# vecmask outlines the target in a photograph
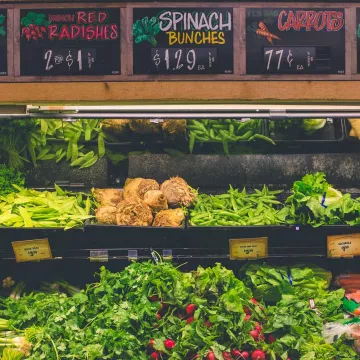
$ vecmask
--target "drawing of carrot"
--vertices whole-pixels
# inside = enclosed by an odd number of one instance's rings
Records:
[[[258,24],[259,29],[263,30],[264,31],[268,31],[268,29],[264,22],[262,21],[261,20]],[[273,44],[273,39],[271,37],[267,37],[267,41],[268,40],[270,44]]]
[[[270,37],[271,39],[282,40],[279,37],[273,34],[268,31],[267,31],[261,29],[257,29],[256,32],[257,35],[266,37],[266,38]]]

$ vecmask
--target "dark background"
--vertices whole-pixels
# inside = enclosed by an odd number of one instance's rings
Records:
[[[306,45],[313,46],[331,46],[332,59],[331,62],[331,69],[326,73],[331,74],[345,73],[345,26],[340,30],[336,32],[327,32],[326,29],[318,32],[314,31],[307,32],[304,28],[299,31],[292,30],[280,32],[277,26],[278,15],[281,10],[293,11],[300,10],[310,10],[317,11],[324,10],[324,8],[299,9],[291,8],[268,8],[264,9],[246,9],[246,74],[264,74],[264,63],[263,46],[271,46],[266,38],[258,36],[256,32],[258,22],[261,20],[266,24],[270,32],[280,37],[282,41],[274,40],[273,42],[275,46],[281,45],[288,46]],[[330,10],[343,11],[345,9],[332,9]]]
[[[5,16],[5,20],[2,26],[4,26],[6,32],[6,36],[0,35],[0,76],[7,76],[8,72],[7,67],[7,10],[5,9],[1,9],[0,11],[0,15],[4,15]]]
[[[168,46],[168,37],[165,32],[160,31],[160,33],[156,36],[157,44],[155,47],[146,41],[139,44],[133,43],[134,67],[134,74],[149,74],[153,73],[176,74],[183,73],[176,71],[169,71],[164,70],[160,72],[154,72],[153,62],[151,54],[151,49],[162,48],[186,48],[191,49],[210,48],[217,49],[217,65],[213,67],[207,72],[199,72],[202,74],[210,73],[215,74],[224,74],[227,69],[232,71],[226,73],[233,74],[233,31],[234,21],[232,8],[217,8],[213,9],[209,8],[172,8],[168,9],[164,8],[139,8],[134,10],[133,23],[147,16],[149,18],[156,16],[161,12],[165,10],[187,11],[196,10],[200,12],[208,12],[212,11],[225,12],[229,11],[232,15],[232,31],[224,31],[226,42],[224,45],[216,45],[206,44],[202,45],[192,44],[175,44],[172,46]],[[191,71],[187,71],[186,74],[200,74],[195,71],[196,67]],[[165,62],[162,56],[161,61]],[[200,61],[200,52],[198,58]]]
[[[37,41],[32,40],[28,41],[25,37],[21,37],[20,46],[20,58],[21,76],[57,76],[61,75],[65,76],[74,75],[120,75],[120,37],[115,40],[48,40],[46,34],[44,38]],[[51,48],[53,51],[53,57],[56,55],[63,55],[68,54],[70,49],[73,56],[74,61],[70,71],[65,60],[61,65],[54,65],[53,61],[50,63],[55,66],[49,71],[45,71],[46,63],[44,59],[45,52]],[[88,67],[84,57],[83,59],[83,71],[79,72],[76,53],[81,49],[88,49],[96,49],[96,58],[90,70]],[[37,13],[42,13],[47,15],[64,14],[75,14],[78,10],[92,11],[96,10],[94,9],[62,9],[42,9],[36,10],[22,9],[20,13],[20,19],[27,15],[28,11],[33,11]],[[96,9],[97,11],[105,11],[110,15],[105,23],[118,24],[119,32],[121,31],[120,22],[120,13],[119,9],[111,9]],[[56,23],[60,27],[61,23]],[[65,23],[70,25],[72,23]]]

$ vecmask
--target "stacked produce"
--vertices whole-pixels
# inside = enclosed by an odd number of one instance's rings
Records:
[[[195,142],[222,142],[225,154],[229,156],[229,143],[244,141],[263,140],[275,145],[275,143],[269,138],[263,135],[262,132],[263,121],[258,119],[256,120],[247,120],[240,122],[234,119],[216,120],[210,120],[204,119],[202,120],[188,120],[187,125],[189,140],[189,148],[191,154],[193,151]]]
[[[254,297],[258,300],[262,299],[276,305],[269,305],[266,310],[267,318],[264,328],[265,336],[271,337],[270,353],[274,353],[281,359],[317,360],[342,359],[346,360],[355,359],[359,357],[351,346],[352,342],[340,334],[331,344],[325,340],[322,335],[327,323],[344,319],[344,312],[342,308],[342,300],[344,296],[344,290],[328,291],[331,276],[328,272],[315,266],[295,265],[288,267],[277,267],[264,264],[253,264],[244,268],[241,272],[245,277],[245,282],[254,292]]]
[[[45,191],[41,192],[36,190],[26,189],[13,185],[17,192],[12,192],[7,195],[0,197],[0,226],[5,227],[17,227],[32,228],[36,227],[55,228],[63,228],[66,230],[76,227],[82,226],[86,220],[92,218],[92,202],[89,195],[81,193],[74,194],[65,192],[59,187],[55,185],[56,192]]]
[[[307,135],[312,135],[323,128],[326,124],[326,119],[289,119],[285,120],[281,120],[271,121],[270,126],[270,131],[275,129],[279,131],[284,132],[290,136],[296,136],[303,133]]]
[[[135,226],[146,226],[177,227],[181,226],[185,218],[184,210],[180,207],[188,207],[196,196],[193,189],[187,184],[185,180],[179,177],[175,177],[166,181],[160,186],[158,182],[152,179],[134,178],[136,179],[127,179],[123,190],[113,189],[93,189],[93,194],[99,205],[96,211],[96,219],[100,224]],[[175,209],[168,209],[170,207]]]
[[[245,188],[241,191],[234,189],[230,186],[230,188],[226,194],[216,195],[210,195],[202,194],[198,195],[194,202],[195,204],[193,208],[190,212],[190,224],[196,226],[238,226],[261,225],[272,225],[281,223],[277,216],[278,211],[275,207],[282,204],[275,197],[283,191],[271,191],[265,185],[262,190],[255,189],[254,193],[248,194]]]
[[[211,268],[198,267],[196,271],[186,273],[160,259],[158,263],[134,263],[119,273],[113,273],[101,267],[99,283],[89,284],[83,292],[74,288],[71,296],[51,290],[46,293],[32,293],[16,299],[3,297],[0,301],[1,330],[6,331],[7,341],[0,341],[0,346],[4,349],[3,360],[13,351],[18,356],[10,359],[46,360],[69,359],[105,359],[144,360],[148,359],[191,360],[197,359],[216,360],[290,360],[353,360],[359,357],[351,346],[352,341],[340,335],[332,344],[326,343],[321,334],[327,328],[325,323],[337,321],[344,316],[341,307],[344,290],[327,291],[328,274],[320,269],[303,266],[293,266],[290,271],[297,283],[297,290],[291,293],[291,285],[283,288],[277,305],[267,306],[252,297],[252,288],[261,295],[262,287],[253,283],[249,275],[243,275],[250,289],[230,271],[218,264]],[[252,272],[259,272],[264,265],[252,265]],[[304,293],[300,292],[302,278],[307,285]],[[312,272],[319,275],[312,280],[309,276]],[[273,267],[274,272],[280,269]]]
[[[104,135],[101,130],[100,121],[95,119],[90,119],[80,120],[73,122],[64,122],[61,120],[43,119],[39,119],[35,121],[35,129],[31,132],[27,147],[32,162],[35,166],[38,161],[55,160],[57,163],[63,160],[69,162],[71,167],[76,167],[85,168],[90,167],[96,163],[98,159],[105,155],[105,150]],[[96,140],[97,144],[97,148],[91,149],[86,143],[92,140]],[[54,140],[61,140],[61,142],[54,142]]]
[[[182,119],[173,120],[155,121],[148,119],[104,119],[101,124],[102,129],[106,135],[107,140],[111,142],[116,142],[120,140],[123,140],[134,134],[141,136],[156,135],[162,135],[165,137],[171,137],[185,135],[186,131],[186,120]]]
[[[328,183],[324,173],[318,172],[313,174],[307,174],[299,181],[295,181],[291,189],[291,194],[284,203],[275,198],[283,191],[275,190],[269,190],[265,185],[262,191],[255,189],[253,193],[247,193],[245,189],[241,190],[230,188],[227,193],[218,195],[199,194],[190,210],[190,224],[196,226],[227,226],[293,224],[302,224],[317,227],[325,225],[342,224],[355,225],[360,224],[360,200],[351,198],[351,194],[343,194]]]

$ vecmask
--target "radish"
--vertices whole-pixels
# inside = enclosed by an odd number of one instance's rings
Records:
[[[209,320],[206,320],[205,325],[205,326],[210,328],[214,326],[213,325]]]
[[[244,351],[241,353],[242,359],[248,360],[246,359],[250,359],[250,353],[246,351]]]
[[[153,347],[155,340],[154,339],[150,339],[149,344],[148,342],[148,347],[154,348]]]
[[[32,36],[29,32],[27,35],[26,33],[26,38],[29,42],[30,40],[32,37]]]
[[[231,352],[232,356],[236,358],[240,358],[241,354],[242,353],[238,350],[236,349]]]
[[[159,355],[155,350],[152,354],[151,352],[151,358],[154,360],[158,360],[159,359]]]
[[[265,354],[262,350],[256,350],[252,352],[251,359],[254,360],[264,360],[266,359]]]
[[[245,313],[245,314],[249,315],[253,314],[252,313],[249,307],[245,306],[243,309]]]
[[[208,353],[206,359],[207,360],[216,360],[216,358],[214,352],[213,353],[212,351]]]
[[[164,345],[166,349],[173,349],[175,346],[175,342],[173,341],[174,340],[168,339],[164,341]]]
[[[30,24],[29,27],[32,31],[35,27],[35,25],[34,24]]]
[[[223,359],[226,360],[232,360],[232,357],[230,353],[228,352],[222,352]]]
[[[257,305],[258,303],[256,299],[254,298],[252,298],[251,301],[253,304]]]
[[[42,32],[46,32],[46,27],[42,27],[44,26],[40,27],[40,29]]]
[[[149,300],[152,302],[158,302],[159,301],[159,297],[157,295],[153,295],[149,297]]]
[[[249,332],[250,335],[256,342],[259,341],[259,335],[260,335],[258,331],[255,329]]]
[[[161,320],[162,317],[161,314],[157,313],[156,315],[158,320]]]
[[[275,342],[276,340],[276,338],[271,334],[270,334],[267,339],[268,343],[271,344]]]
[[[244,319],[244,321],[249,321],[251,317],[251,315],[249,314],[247,314]]]
[[[188,324],[190,324],[195,320],[193,316],[192,316],[188,318],[186,322]]]
[[[262,331],[262,326],[258,323],[256,323],[255,330],[257,330],[260,334]]]
[[[188,306],[187,304],[186,310],[186,314],[189,315],[193,315],[196,309],[197,308],[195,304],[189,304]]]

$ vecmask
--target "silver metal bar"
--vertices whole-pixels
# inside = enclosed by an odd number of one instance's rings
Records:
[[[318,105],[314,104],[300,105],[295,105],[287,104],[283,105],[279,104],[225,104],[178,104],[174,105],[166,104],[159,104],[157,105],[117,105],[95,106],[91,105],[83,106],[62,106],[58,105],[42,106],[27,106],[27,111],[31,112],[48,111],[58,111],[97,112],[155,112],[211,112],[215,111],[220,112],[249,112],[264,111],[268,112],[272,110],[275,111],[311,111],[309,112],[326,111],[355,111],[360,112],[360,105]]]
[[[26,118],[62,119],[69,122],[73,119],[99,119],[103,118],[122,119],[126,118],[133,119],[155,119],[158,121],[162,119],[224,119],[231,118],[235,119],[252,118],[270,118],[275,120],[287,118],[299,119],[306,118],[360,118],[360,109],[355,110],[327,111],[304,110],[300,112],[296,110],[287,110],[276,109],[265,111],[264,110],[243,112],[241,111],[220,111],[208,109],[201,112],[185,110],[175,112],[161,111],[157,108],[156,111],[129,111],[103,112],[99,113],[90,111],[88,112],[70,113],[66,114],[62,112],[49,113],[47,112],[30,112],[27,114],[0,114],[0,119],[28,119]]]

